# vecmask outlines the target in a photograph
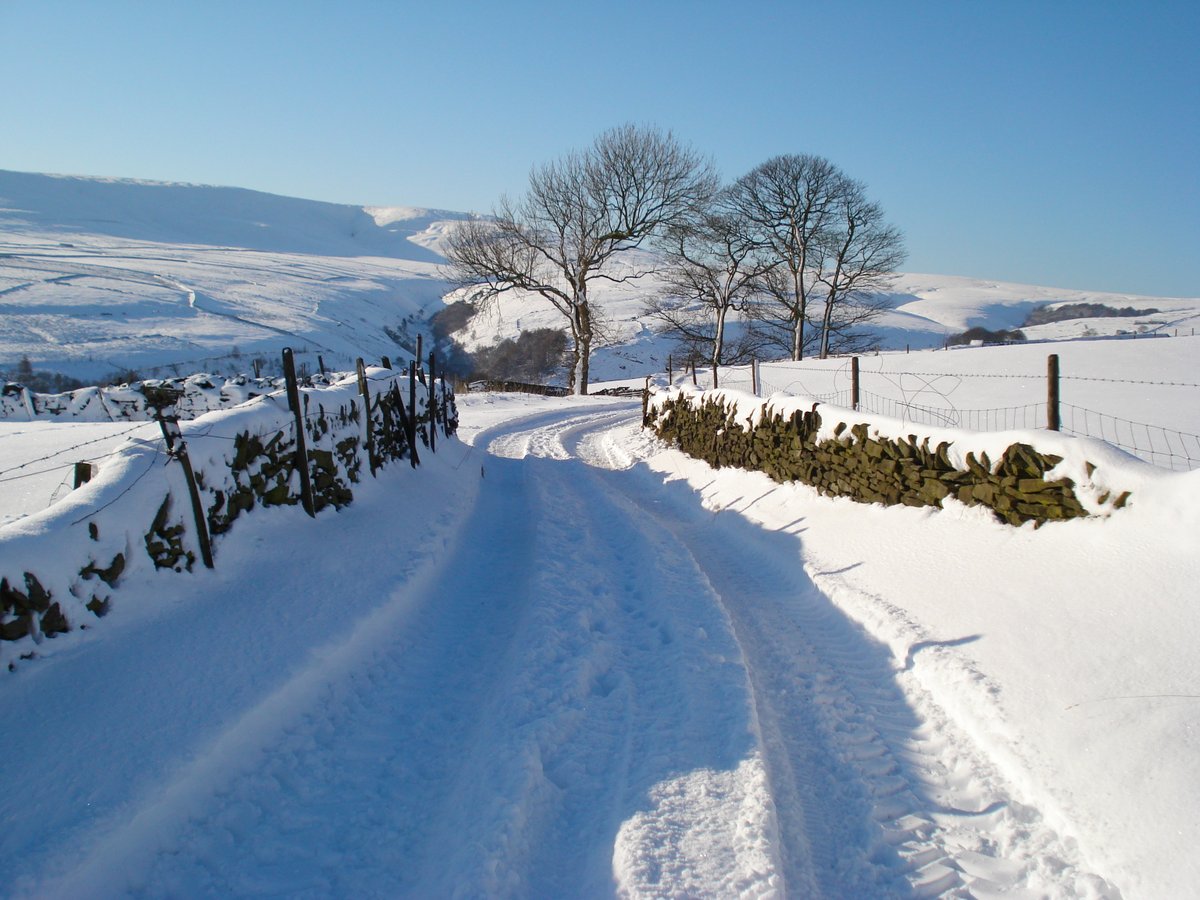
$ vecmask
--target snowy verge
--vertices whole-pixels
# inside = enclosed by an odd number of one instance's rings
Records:
[[[737,468],[713,468],[635,430],[623,440],[631,454],[668,482],[684,479],[715,515],[744,517],[765,530],[800,535],[803,569],[828,600],[892,650],[897,681],[917,711],[938,707],[967,735],[1006,784],[1019,818],[1034,811],[1077,847],[1082,861],[1133,898],[1186,897],[1200,878],[1200,866],[1190,846],[1200,803],[1200,747],[1195,728],[1200,673],[1194,650],[1200,631],[1193,588],[1200,576],[1194,536],[1200,532],[1200,473],[1164,473],[1101,444],[1037,432],[1012,435],[976,435],[847,413],[845,419],[892,434],[914,433],[978,452],[995,452],[1014,437],[1061,456],[1077,475],[1090,460],[1107,485],[1130,489],[1134,502],[1116,514],[1014,529],[999,523],[985,510],[947,501],[943,509],[890,507],[823,495],[803,483],[774,483],[766,475]],[[743,419],[764,401],[729,393],[744,406]]]
[[[1137,496],[1185,489],[1194,479],[1157,469],[1101,441],[1038,430],[1016,430],[980,433],[925,425],[819,403],[805,397],[774,395],[765,400],[736,390],[656,389],[647,400],[647,421],[664,438],[718,466],[737,465],[762,470],[778,481],[800,480],[817,487],[822,493],[889,505],[942,506],[955,503],[989,506],[1001,520],[1016,525],[1087,515],[1102,516],[1136,503]]]
[[[204,553],[196,519],[200,516],[213,539],[229,531],[240,516],[262,506],[298,506],[302,493],[296,419],[279,391],[231,409],[212,412],[182,426],[182,436],[198,487],[199,511],[193,507],[184,471],[161,437],[134,437],[102,463],[96,477],[51,508],[0,528],[0,634],[6,642],[6,664],[13,669],[16,657],[31,658],[31,645],[87,626],[108,613],[120,582],[143,569],[191,570]],[[306,388],[299,393],[315,513],[328,506],[339,508],[353,500],[353,487],[389,460],[412,459],[402,395],[408,393],[408,380],[390,369],[368,369],[371,415],[364,418],[359,383],[353,378]],[[429,392],[418,384],[415,408],[407,411],[418,426],[419,444],[429,445]],[[450,394],[438,398],[452,434],[457,420]],[[214,541],[216,557],[226,540]]]

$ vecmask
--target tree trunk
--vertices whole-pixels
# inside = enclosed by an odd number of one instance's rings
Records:
[[[585,396],[588,392],[588,384],[591,343],[593,337],[590,311],[586,297],[576,302],[574,325],[576,344],[576,355],[571,388],[573,393]]]
[[[822,329],[820,347],[820,359],[827,359],[829,350],[829,340],[831,328],[831,323],[834,305],[834,300],[832,294],[827,300],[822,321]]]
[[[718,368],[722,361],[725,324],[727,309],[721,308],[718,312],[716,318],[716,325],[711,362],[713,374],[713,389],[718,388]]]
[[[793,283],[797,314],[796,320],[793,327],[793,337],[792,360],[797,361],[803,360],[804,342],[804,327],[806,319],[806,298],[803,293],[802,276],[793,272]]]

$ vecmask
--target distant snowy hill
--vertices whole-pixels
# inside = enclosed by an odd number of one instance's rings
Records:
[[[233,188],[0,172],[0,369],[12,369],[23,356],[36,368],[89,380],[132,369],[146,376],[206,370],[217,372],[247,371],[256,357],[274,366],[284,345],[297,349],[300,363],[316,369],[318,355],[331,367],[347,368],[356,357],[405,356],[396,340],[410,323],[427,319],[448,287],[440,275],[437,236],[465,214],[413,208],[365,208],[296,199]]]
[[[0,216],[6,231],[21,230],[57,234],[83,234],[166,244],[203,245],[275,253],[354,257],[375,256],[439,264],[444,261],[440,254],[410,239],[437,221],[465,217],[459,213],[412,208],[367,208],[286,197],[246,189],[185,184],[0,172]]]
[[[301,363],[315,369],[319,355],[329,367],[347,368],[356,356],[407,358],[400,345],[449,299],[441,252],[447,232],[468,214],[406,207],[361,207],[290,198],[236,188],[0,172],[0,371],[28,357],[35,368],[91,380],[132,369],[148,377],[207,370],[217,373],[245,372],[256,357],[273,366],[283,345],[297,349]],[[1023,328],[1031,340],[1193,328],[1200,317],[1200,298],[1175,299],[1069,290],[939,275],[901,274],[887,296],[889,308],[875,326],[883,348],[940,347],[946,336],[977,325],[990,329],[1020,327],[1032,309],[1082,303],[1147,311],[1135,317],[1076,319]],[[653,277],[623,284],[599,284],[593,292],[608,333],[591,367],[595,381],[662,371],[672,346],[643,314],[644,301],[658,288]],[[468,348],[490,345],[527,329],[562,326],[561,318],[542,301],[508,295],[488,311],[475,317],[460,336]]]

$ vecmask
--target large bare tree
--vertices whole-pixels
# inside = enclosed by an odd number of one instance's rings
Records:
[[[587,394],[589,362],[597,323],[589,288],[597,280],[624,282],[649,274],[649,264],[613,265],[615,257],[633,258],[628,252],[639,248],[653,235],[678,222],[709,200],[717,183],[709,163],[658,128],[626,124],[602,133],[587,150],[572,153],[531,171],[527,193],[518,201],[501,200],[491,218],[468,221],[450,234],[447,251],[452,277],[459,285],[473,287],[473,300],[485,302],[511,290],[542,298],[566,318],[572,345],[571,389],[579,394]]]
[[[863,341],[860,326],[879,315],[881,304],[869,293],[887,285],[893,272],[905,257],[901,232],[884,222],[881,206],[866,199],[865,188],[823,157],[804,154],[778,156],[760,165],[738,181],[734,187],[745,216],[762,230],[780,266],[765,280],[765,295],[773,302],[751,311],[769,334],[773,328],[787,329],[791,357],[799,361],[810,348],[818,348],[822,359],[835,349],[853,348]],[[820,316],[818,334],[805,331],[815,310]]]
[[[817,275],[821,267],[825,234],[846,176],[835,165],[822,157],[804,154],[774,156],[735,182],[733,191],[746,219],[761,231],[780,265],[768,283],[769,293],[783,312],[783,321],[791,334],[791,359],[801,360],[810,341],[805,334],[811,296],[817,289]]]
[[[724,190],[715,200],[712,206],[699,212],[689,221],[670,227],[663,242],[666,261],[661,292],[647,303],[647,313],[664,324],[663,331],[675,336],[690,358],[706,361],[712,367],[714,388],[718,385],[718,372],[721,365],[738,361],[749,349],[741,340],[729,355],[726,326],[730,313],[744,311],[762,289],[762,279],[780,263],[766,251],[760,230],[748,221],[732,193]]]

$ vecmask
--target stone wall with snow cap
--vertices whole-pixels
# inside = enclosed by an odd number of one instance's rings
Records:
[[[100,465],[94,478],[48,509],[0,528],[0,664],[12,668],[21,657],[33,656],[40,641],[91,624],[109,612],[122,580],[135,570],[189,572],[201,556],[193,511],[182,466],[167,454],[163,439],[132,439]],[[295,419],[281,390],[228,409],[217,409],[181,426],[218,568],[221,544],[240,517],[260,507],[300,505],[301,478],[296,463],[297,436]],[[402,414],[416,417],[419,453],[428,445],[429,409],[427,387],[416,385],[416,410],[408,409],[408,376],[375,366],[367,370],[372,412],[366,417],[356,377],[309,385],[299,391],[315,511],[351,503],[354,485],[390,461],[413,458]],[[457,414],[451,392],[439,397],[447,435],[456,431]],[[215,384],[197,389],[221,391]]]
[[[778,481],[800,481],[827,495],[847,497],[861,502],[942,508],[947,502],[987,506],[999,520],[1015,526],[1089,516],[1105,516],[1134,502],[1138,486],[1169,475],[1101,441],[1035,430],[980,433],[921,425],[892,418],[818,404],[807,398],[778,395],[766,400],[737,391],[675,389],[657,391],[647,399],[645,425],[686,453],[718,467],[733,466],[763,472]]]

